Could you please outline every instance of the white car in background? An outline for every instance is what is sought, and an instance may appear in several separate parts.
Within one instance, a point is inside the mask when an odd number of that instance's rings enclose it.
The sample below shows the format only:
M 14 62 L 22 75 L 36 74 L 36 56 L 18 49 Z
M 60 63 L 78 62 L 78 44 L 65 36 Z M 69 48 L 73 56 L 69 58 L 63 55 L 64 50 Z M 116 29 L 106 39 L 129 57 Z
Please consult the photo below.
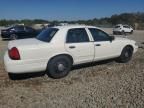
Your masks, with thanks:
M 110 36 L 102 30 L 96 27 L 90 26 L 73 25 L 69 26 L 58 26 L 50 28 L 47 29 L 43 31 L 35 38 L 30 39 L 14 40 L 9 42 L 8 46 L 8 50 L 5 54 L 4 59 L 5 68 L 8 73 L 13 73 L 17 74 L 22 73 L 28 73 L 35 72 L 46 71 L 50 77 L 55 78 L 60 78 L 66 76 L 69 72 L 72 66 L 75 65 L 84 63 L 97 61 L 109 59 L 114 58 L 118 61 L 123 63 L 127 62 L 131 59 L 133 54 L 137 51 L 138 46 L 136 46 L 136 42 L 125 38 L 121 38 Z
M 128 33 L 132 34 L 134 30 L 133 29 L 131 26 L 127 25 L 117 24 L 119 25 L 116 25 L 113 29 L 113 34 L 124 34 Z

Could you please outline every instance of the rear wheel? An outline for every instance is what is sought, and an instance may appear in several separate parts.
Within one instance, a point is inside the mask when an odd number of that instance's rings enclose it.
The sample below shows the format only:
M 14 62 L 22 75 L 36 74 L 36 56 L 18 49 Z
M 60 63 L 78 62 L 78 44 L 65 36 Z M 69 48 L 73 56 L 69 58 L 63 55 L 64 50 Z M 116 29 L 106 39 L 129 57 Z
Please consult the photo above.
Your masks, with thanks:
M 18 39 L 18 36 L 15 34 L 11 34 L 10 37 L 11 40 L 14 40 Z
M 117 60 L 117 62 L 124 63 L 125 63 L 131 60 L 133 52 L 133 49 L 131 47 L 127 46 L 122 50 L 122 52 L 120 56 Z
M 51 60 L 50 61 L 48 64 L 47 68 L 47 72 L 49 76 L 56 79 L 64 77 L 68 74 L 72 66 L 72 62 L 70 58 L 66 56 L 62 56 L 64 55 L 55 57 Z

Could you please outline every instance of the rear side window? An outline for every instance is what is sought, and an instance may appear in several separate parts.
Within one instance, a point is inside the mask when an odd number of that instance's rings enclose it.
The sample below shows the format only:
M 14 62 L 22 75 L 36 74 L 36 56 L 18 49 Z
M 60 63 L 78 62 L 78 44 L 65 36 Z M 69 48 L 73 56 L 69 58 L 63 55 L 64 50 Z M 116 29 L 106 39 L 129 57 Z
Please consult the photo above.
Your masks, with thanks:
M 126 26 L 122 26 L 125 28 L 129 28 L 131 27 L 124 25 Z
M 35 32 L 33 31 L 35 30 L 30 27 L 25 27 L 26 31 L 31 32 Z
M 57 32 L 59 30 L 56 28 L 50 28 L 43 30 L 37 37 L 37 39 L 45 42 L 50 42 L 51 40 Z
M 87 33 L 85 29 L 83 28 L 77 28 L 73 29 L 70 29 L 67 34 L 66 43 L 76 43 L 89 42 L 89 38 Z

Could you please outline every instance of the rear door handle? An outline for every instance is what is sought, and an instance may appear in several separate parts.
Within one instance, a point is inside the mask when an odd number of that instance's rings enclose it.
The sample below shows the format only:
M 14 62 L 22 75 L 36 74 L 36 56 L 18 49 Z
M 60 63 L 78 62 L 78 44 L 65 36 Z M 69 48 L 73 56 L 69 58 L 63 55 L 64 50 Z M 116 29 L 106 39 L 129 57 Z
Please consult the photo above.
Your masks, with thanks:
M 101 44 L 95 44 L 95 46 L 101 46 Z
M 73 46 L 69 46 L 69 48 L 70 48 L 72 49 L 77 47 Z

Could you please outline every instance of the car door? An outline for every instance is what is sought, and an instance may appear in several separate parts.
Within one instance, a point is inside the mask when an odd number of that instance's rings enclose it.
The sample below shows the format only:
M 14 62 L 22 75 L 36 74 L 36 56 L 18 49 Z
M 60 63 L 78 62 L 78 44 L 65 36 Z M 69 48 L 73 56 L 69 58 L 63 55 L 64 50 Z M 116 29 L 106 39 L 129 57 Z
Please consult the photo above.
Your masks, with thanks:
M 101 30 L 94 28 L 89 28 L 89 30 L 93 38 L 95 47 L 95 55 L 94 59 L 95 61 L 107 59 L 112 58 L 117 56 L 119 52 L 118 53 L 119 48 L 118 50 L 118 44 L 114 41 L 110 40 L 112 39 L 108 34 Z
M 83 63 L 87 62 L 91 62 L 94 58 L 94 46 L 93 42 L 90 42 L 90 40 L 89 36 L 86 31 L 85 28 L 76 28 L 72 29 L 69 29 L 67 33 L 65 46 L 67 51 L 73 56 L 75 64 Z

